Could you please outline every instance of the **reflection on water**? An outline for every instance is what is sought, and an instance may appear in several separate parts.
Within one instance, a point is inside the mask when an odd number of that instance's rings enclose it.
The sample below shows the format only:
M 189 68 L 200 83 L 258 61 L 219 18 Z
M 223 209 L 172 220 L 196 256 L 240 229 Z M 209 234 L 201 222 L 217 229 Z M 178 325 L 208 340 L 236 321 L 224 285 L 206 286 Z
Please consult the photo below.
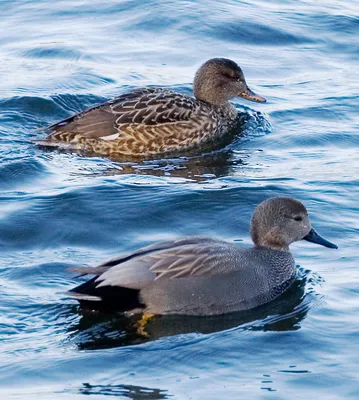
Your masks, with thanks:
M 133 174 L 157 176 L 170 176 L 176 178 L 181 178 L 195 182 L 199 182 L 214 178 L 221 176 L 227 176 L 230 174 L 232 165 L 231 160 L 233 156 L 231 150 L 225 149 L 220 151 L 211 153 L 203 154 L 199 156 L 174 158 L 133 163 L 120 163 L 115 166 L 110 166 L 107 170 L 101 171 L 101 176 L 109 176 Z M 247 161 L 248 155 L 243 155 L 243 157 L 234 161 L 235 165 L 246 165 Z M 98 172 L 96 175 L 99 176 Z
M 146 387 L 163 389 L 157 397 L 173 395 L 177 399 L 218 399 L 309 398 L 358 399 L 357 359 L 358 337 L 358 158 L 358 7 L 355 1 L 330 2 L 321 0 L 291 1 L 124 1 L 74 0 L 49 2 L 36 0 L 0 1 L 2 27 L 0 31 L 2 80 L 0 94 L 0 314 L 0 399 L 71 400 L 94 394 L 93 398 L 146 396 Z M 249 246 L 248 224 L 254 208 L 261 201 L 272 196 L 294 196 L 305 203 L 316 227 L 340 245 L 336 254 L 302 242 L 291 246 L 297 262 L 308 268 L 305 291 L 295 287 L 271 304 L 245 314 L 208 318 L 159 317 L 149 321 L 143 336 L 136 328 L 136 318 L 125 319 L 118 315 L 86 314 L 62 293 L 78 283 L 65 271 L 66 267 L 96 262 L 154 242 L 187 235 L 203 235 L 229 240 L 240 239 Z M 76 153 L 38 148 L 31 140 L 43 138 L 47 132 L 34 132 L 73 114 L 138 87 L 155 84 L 193 96 L 192 79 L 201 62 L 217 56 L 231 58 L 242 67 L 250 87 L 267 97 L 268 103 L 259 105 L 235 99 L 233 103 L 246 118 L 233 140 L 209 152 L 157 160 L 113 160 L 103 157 L 81 157 Z
M 309 307 L 309 303 L 305 295 L 305 288 L 308 276 L 304 275 L 297 279 L 290 289 L 275 300 L 253 310 L 216 316 L 199 317 L 187 316 L 156 316 L 149 320 L 144 328 L 139 328 L 140 316 L 127 317 L 120 314 L 107 314 L 78 309 L 80 320 L 69 329 L 70 341 L 75 343 L 80 350 L 94 350 L 104 348 L 112 348 L 143 343 L 164 337 L 188 333 L 197 333 L 208 334 L 238 327 L 243 330 L 284 331 L 299 329 L 300 323 L 306 316 Z
M 156 389 L 144 387 L 129 385 L 122 384 L 116 385 L 113 384 L 109 385 L 92 385 L 88 383 L 83 383 L 83 387 L 82 387 L 77 391 L 81 394 L 88 395 L 98 395 L 115 397 L 120 396 L 131 399 L 136 400 L 154 400 L 167 399 L 171 397 L 171 396 L 167 394 L 167 390 Z

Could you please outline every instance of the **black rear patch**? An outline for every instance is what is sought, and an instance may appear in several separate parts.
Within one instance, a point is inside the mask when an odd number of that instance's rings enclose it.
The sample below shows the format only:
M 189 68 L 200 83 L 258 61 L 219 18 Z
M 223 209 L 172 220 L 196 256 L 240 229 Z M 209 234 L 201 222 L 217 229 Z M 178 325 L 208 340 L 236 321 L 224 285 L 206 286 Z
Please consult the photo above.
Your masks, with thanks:
M 95 281 L 99 276 L 95 276 L 94 278 L 68 291 L 86 295 L 100 297 L 102 301 L 79 300 L 80 306 L 87 309 L 100 310 L 107 310 L 123 312 L 132 310 L 138 308 L 145 308 L 144 304 L 140 302 L 139 295 L 139 290 L 126 288 L 117 286 L 111 286 L 95 287 L 100 283 Z

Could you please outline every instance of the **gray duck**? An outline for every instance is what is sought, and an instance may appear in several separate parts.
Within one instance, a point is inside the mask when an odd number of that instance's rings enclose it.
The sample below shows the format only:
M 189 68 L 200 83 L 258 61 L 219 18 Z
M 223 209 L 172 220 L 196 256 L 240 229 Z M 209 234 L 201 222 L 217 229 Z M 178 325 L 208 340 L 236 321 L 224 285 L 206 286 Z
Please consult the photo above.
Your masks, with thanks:
M 137 89 L 97 106 L 91 108 L 46 128 L 50 133 L 46 139 L 34 141 L 40 145 L 60 147 L 77 150 L 83 150 L 100 155 L 112 157 L 122 156 L 137 157 L 146 157 L 161 154 L 176 153 L 201 146 L 202 144 L 218 140 L 235 128 L 237 117 L 236 109 L 228 100 L 239 96 L 257 102 L 266 102 L 264 98 L 254 93 L 248 88 L 241 68 L 232 60 L 221 58 L 214 58 L 204 63 L 196 73 L 193 85 L 195 98 L 163 88 L 154 87 Z
M 68 294 L 79 301 L 83 306 L 93 309 L 107 309 L 155 314 L 213 315 L 251 309 L 273 300 L 289 288 L 296 278 L 295 260 L 289 249 L 289 245 L 295 241 L 304 240 L 331 248 L 337 248 L 337 246 L 321 237 L 311 226 L 305 205 L 294 199 L 286 197 L 274 197 L 264 201 L 257 206 L 252 217 L 250 231 L 254 246 L 250 248 L 242 248 L 228 242 L 204 237 L 191 237 L 156 243 L 133 252 L 125 254 L 94 267 L 79 267 L 71 269 L 83 275 L 95 275 L 95 277 L 71 290 Z

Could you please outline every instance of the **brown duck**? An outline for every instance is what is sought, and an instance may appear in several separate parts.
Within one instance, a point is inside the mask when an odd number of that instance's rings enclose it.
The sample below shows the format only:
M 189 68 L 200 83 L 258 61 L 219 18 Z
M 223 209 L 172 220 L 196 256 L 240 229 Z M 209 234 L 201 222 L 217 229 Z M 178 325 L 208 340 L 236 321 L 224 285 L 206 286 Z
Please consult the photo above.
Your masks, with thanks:
M 214 58 L 204 63 L 197 72 L 194 79 L 194 98 L 163 88 L 147 88 L 137 89 L 114 99 L 79 113 L 46 129 L 51 132 L 46 139 L 36 142 L 41 145 L 63 147 L 76 150 L 83 150 L 105 156 L 121 156 L 144 157 L 187 150 L 219 139 L 236 127 L 237 115 L 236 109 L 228 100 L 238 96 L 257 102 L 266 102 L 264 98 L 254 93 L 248 88 L 241 68 L 232 60 L 221 58 Z

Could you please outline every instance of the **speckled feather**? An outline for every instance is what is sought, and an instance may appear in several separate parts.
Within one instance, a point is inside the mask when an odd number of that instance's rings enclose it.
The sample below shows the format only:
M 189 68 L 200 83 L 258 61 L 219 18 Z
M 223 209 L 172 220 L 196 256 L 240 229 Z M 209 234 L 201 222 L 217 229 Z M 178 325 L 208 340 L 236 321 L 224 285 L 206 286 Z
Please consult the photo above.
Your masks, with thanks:
M 138 89 L 83 112 L 49 127 L 49 136 L 44 140 L 34 141 L 40 145 L 86 151 L 112 157 L 145 157 L 161 154 L 177 153 L 184 150 L 189 150 L 217 140 L 233 130 L 237 122 L 237 112 L 229 100 L 238 96 L 258 102 L 265 102 L 264 98 L 255 94 L 247 87 L 242 70 L 235 62 L 227 59 L 215 58 L 204 63 L 196 73 L 193 86 L 195 98 L 163 88 L 150 88 Z
M 46 141 L 57 143 L 66 143 L 75 149 L 86 150 L 103 155 L 140 155 L 144 156 L 162 153 L 175 152 L 181 149 L 191 148 L 201 143 L 216 139 L 235 126 L 236 114 L 234 107 L 229 104 L 225 106 L 213 106 L 185 95 L 161 88 L 147 88 L 136 90 L 109 101 L 97 107 L 92 108 L 48 128 L 51 133 Z

